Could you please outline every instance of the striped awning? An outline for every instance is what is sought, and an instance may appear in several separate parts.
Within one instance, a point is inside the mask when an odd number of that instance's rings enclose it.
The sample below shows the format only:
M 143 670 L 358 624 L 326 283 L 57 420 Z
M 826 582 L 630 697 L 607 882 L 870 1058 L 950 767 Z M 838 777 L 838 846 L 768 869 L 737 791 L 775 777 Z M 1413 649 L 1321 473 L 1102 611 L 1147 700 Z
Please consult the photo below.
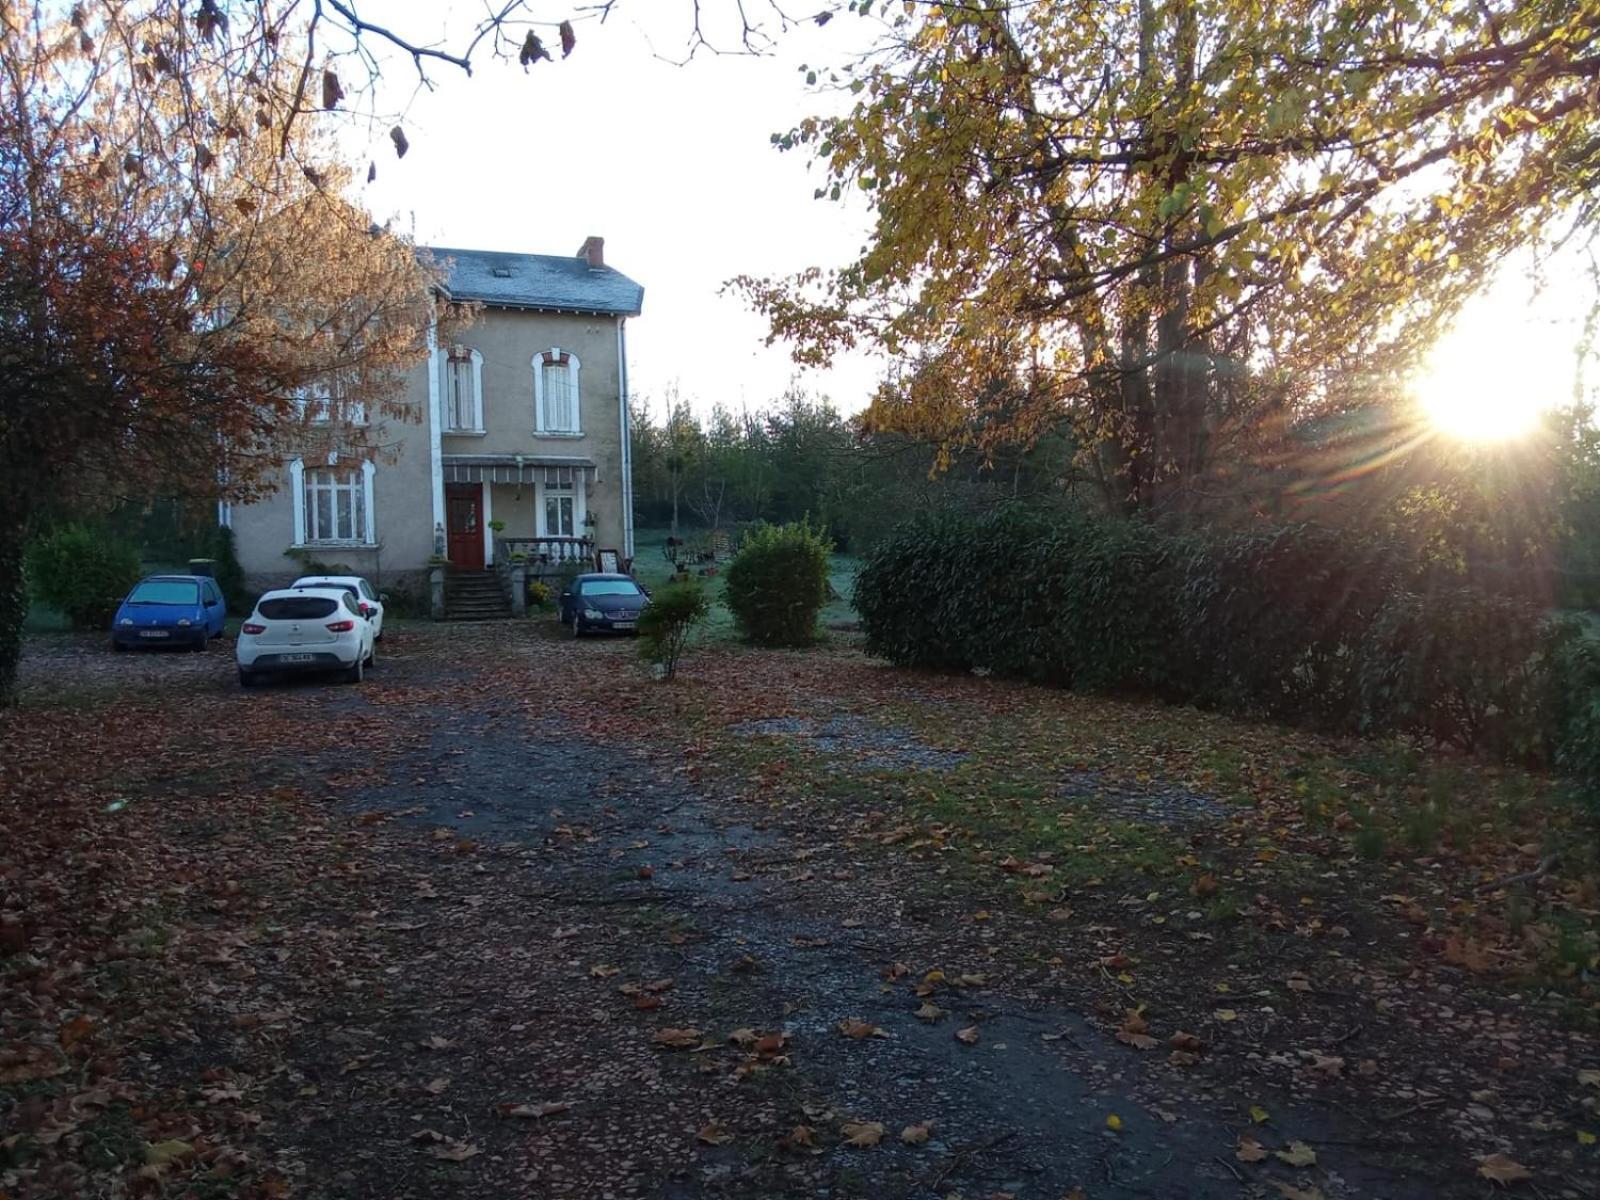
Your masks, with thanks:
M 595 479 L 598 466 L 590 459 L 572 456 L 446 455 L 442 458 L 443 476 L 446 483 L 539 484 L 571 486 L 579 476 L 589 482 Z

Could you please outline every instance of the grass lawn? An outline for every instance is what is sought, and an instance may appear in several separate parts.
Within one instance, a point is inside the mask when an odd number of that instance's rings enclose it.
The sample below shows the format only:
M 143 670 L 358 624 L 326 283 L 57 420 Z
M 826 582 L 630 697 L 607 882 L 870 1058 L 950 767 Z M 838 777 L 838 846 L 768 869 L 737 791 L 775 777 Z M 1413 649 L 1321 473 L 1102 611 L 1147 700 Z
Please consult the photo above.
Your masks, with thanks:
M 857 618 L 850 601 L 861 560 L 853 556 L 835 553 L 830 558 L 830 582 L 838 597 L 827 604 L 819 615 L 819 624 L 824 632 L 853 625 Z M 664 553 L 670 530 L 665 528 L 642 528 L 635 531 L 634 573 L 645 586 L 654 589 L 665 584 L 674 569 Z M 723 601 L 726 563 L 716 564 L 717 573 L 704 579 L 713 608 L 698 635 L 701 641 L 712 642 L 738 640 L 733 617 Z M 693 537 L 702 531 L 684 530 L 684 536 Z

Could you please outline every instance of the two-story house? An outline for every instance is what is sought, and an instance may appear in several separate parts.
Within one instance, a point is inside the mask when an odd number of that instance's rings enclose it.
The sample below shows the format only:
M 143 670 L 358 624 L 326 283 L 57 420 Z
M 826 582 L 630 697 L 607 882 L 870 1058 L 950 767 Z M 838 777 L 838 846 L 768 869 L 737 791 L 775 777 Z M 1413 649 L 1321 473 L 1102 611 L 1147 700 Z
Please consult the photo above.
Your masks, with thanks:
M 478 318 L 407 375 L 403 387 L 421 422 L 390 422 L 367 439 L 382 451 L 356 462 L 332 453 L 327 462 L 289 461 L 281 489 L 259 502 L 223 510 L 222 521 L 233 528 L 238 556 L 252 589 L 283 585 L 313 561 L 365 575 L 382 586 L 420 591 L 430 562 L 447 559 L 454 573 L 488 569 L 516 554 L 537 566 L 591 556 L 595 550 L 615 550 L 620 561 L 633 555 L 632 491 L 628 444 L 627 319 L 641 312 L 643 289 L 604 262 L 602 238 L 590 237 L 574 257 L 433 248 L 447 299 L 477 304 Z

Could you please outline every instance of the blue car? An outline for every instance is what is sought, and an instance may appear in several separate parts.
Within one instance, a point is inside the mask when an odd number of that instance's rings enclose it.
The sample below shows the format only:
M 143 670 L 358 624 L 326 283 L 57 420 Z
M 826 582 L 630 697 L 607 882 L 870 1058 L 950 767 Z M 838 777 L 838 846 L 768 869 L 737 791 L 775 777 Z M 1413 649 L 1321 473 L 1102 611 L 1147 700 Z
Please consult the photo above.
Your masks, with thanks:
M 112 623 L 111 640 L 113 649 L 122 651 L 134 646 L 183 646 L 196 650 L 204 650 L 209 639 L 222 634 L 226 617 L 226 606 L 220 589 L 213 578 L 187 575 L 158 575 L 144 578 L 132 589 L 117 611 Z

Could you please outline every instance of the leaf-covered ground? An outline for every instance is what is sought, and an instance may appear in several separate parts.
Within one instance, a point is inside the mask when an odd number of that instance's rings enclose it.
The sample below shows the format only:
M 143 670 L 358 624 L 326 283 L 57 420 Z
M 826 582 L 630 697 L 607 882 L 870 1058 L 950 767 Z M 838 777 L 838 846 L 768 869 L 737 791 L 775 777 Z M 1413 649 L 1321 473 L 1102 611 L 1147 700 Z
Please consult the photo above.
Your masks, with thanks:
M 540 624 L 393 628 L 366 683 L 238 690 L 227 653 L 111 657 L 96 639 L 38 638 L 26 656 L 24 702 L 0 727 L 0 1196 L 381 1197 L 1435 1197 L 1600 1195 L 1595 836 L 1539 779 L 1177 710 L 889 669 L 841 642 L 799 654 L 707 647 L 671 687 L 649 683 L 628 642 L 573 642 Z

